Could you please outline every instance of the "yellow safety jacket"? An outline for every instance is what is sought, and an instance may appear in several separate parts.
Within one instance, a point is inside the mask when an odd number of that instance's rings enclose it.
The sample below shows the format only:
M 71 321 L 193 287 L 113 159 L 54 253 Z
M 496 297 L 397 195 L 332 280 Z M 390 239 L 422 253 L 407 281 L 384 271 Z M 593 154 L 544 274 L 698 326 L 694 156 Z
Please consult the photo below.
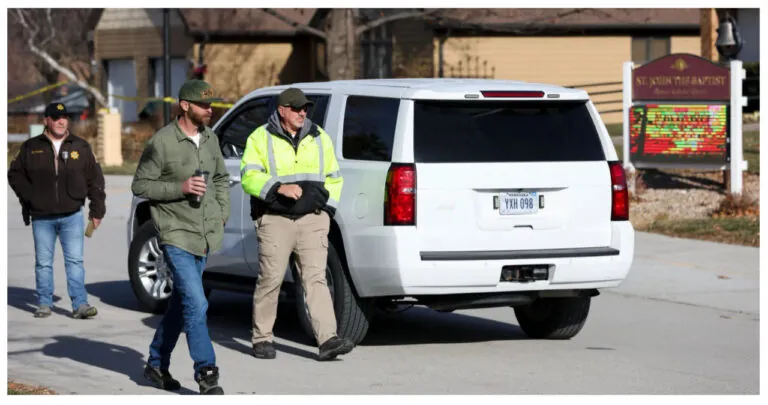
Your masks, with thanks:
M 331 139 L 324 130 L 307 119 L 302 129 L 293 137 L 287 134 L 280 125 L 275 111 L 268 123 L 256 129 L 247 140 L 240 168 L 242 186 L 245 192 L 251 195 L 252 213 L 254 219 L 265 212 L 274 213 L 294 218 L 310 213 L 324 210 L 333 216 L 340 200 L 343 182 Z M 302 189 L 302 197 L 297 201 L 276 193 L 281 184 L 298 184 Z

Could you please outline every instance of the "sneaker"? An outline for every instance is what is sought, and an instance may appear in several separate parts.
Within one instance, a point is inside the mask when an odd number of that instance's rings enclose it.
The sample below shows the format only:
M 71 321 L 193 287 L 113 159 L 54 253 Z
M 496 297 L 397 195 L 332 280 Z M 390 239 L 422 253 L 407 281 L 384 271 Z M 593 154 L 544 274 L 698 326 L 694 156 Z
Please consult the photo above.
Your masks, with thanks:
M 73 319 L 84 319 L 91 318 L 97 315 L 97 309 L 89 304 L 81 304 L 73 313 Z
M 276 359 L 276 350 L 274 346 L 273 342 L 267 341 L 263 341 L 253 345 L 252 352 L 253 356 L 257 358 L 264 359 Z
M 200 369 L 197 379 L 198 385 L 199 383 L 200 394 L 205 395 L 223 395 L 224 393 L 223 389 L 218 384 L 218 380 L 219 376 L 218 367 L 212 366 L 207 366 Z
M 351 352 L 354 348 L 354 344 L 348 340 L 334 336 L 322 344 L 319 348 L 319 354 L 318 361 L 324 361 L 333 359 L 340 355 Z
M 151 366 L 147 364 L 144 370 L 144 377 L 149 381 L 157 388 L 169 391 L 175 391 L 181 388 L 180 382 L 173 378 L 168 370 L 163 370 Z
M 51 307 L 47 305 L 40 305 L 34 313 L 34 317 L 39 318 L 45 318 L 49 317 L 52 313 Z

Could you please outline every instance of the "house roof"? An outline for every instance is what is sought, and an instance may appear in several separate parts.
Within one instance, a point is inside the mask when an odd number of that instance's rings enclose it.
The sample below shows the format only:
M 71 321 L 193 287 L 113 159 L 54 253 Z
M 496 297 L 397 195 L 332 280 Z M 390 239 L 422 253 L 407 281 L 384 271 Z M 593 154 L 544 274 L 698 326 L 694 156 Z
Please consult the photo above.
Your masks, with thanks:
M 235 9 L 213 8 L 211 9 L 180 9 L 181 14 L 186 23 L 190 34 L 194 36 L 199 36 L 207 34 L 213 36 L 268 35 L 296 35 L 301 31 L 290 24 L 260 9 Z M 317 9 L 305 8 L 294 8 L 290 9 L 275 9 L 280 14 L 300 24 L 309 25 L 316 13 Z
M 514 30 L 531 27 L 596 29 L 668 28 L 675 29 L 699 29 L 700 9 L 689 8 L 685 9 L 654 9 L 566 8 L 539 9 L 527 8 L 510 8 L 506 9 L 451 9 L 441 10 L 433 19 L 433 28 L 445 28 L 491 30 Z

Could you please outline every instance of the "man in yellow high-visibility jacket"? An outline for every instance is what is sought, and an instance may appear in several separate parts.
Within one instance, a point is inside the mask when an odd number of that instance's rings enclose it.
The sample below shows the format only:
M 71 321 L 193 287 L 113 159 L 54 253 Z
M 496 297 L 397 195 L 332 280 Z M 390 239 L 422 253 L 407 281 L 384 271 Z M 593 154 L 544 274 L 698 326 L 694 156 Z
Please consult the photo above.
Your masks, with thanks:
M 271 360 L 276 357 L 272 331 L 275 320 L 280 287 L 292 252 L 297 254 L 300 277 L 303 284 L 312 325 L 319 347 L 319 360 L 328 360 L 349 352 L 355 347 L 353 343 L 336 335 L 337 325 L 332 301 L 325 277 L 330 219 L 334 214 L 340 198 L 343 184 L 331 139 L 325 131 L 307 118 L 307 107 L 313 104 L 300 89 L 290 88 L 278 95 L 278 106 L 266 124 L 256 129 L 248 138 L 241 164 L 241 177 L 243 190 L 251 195 L 257 217 L 255 221 L 260 251 L 260 272 L 254 293 L 252 343 L 254 357 Z

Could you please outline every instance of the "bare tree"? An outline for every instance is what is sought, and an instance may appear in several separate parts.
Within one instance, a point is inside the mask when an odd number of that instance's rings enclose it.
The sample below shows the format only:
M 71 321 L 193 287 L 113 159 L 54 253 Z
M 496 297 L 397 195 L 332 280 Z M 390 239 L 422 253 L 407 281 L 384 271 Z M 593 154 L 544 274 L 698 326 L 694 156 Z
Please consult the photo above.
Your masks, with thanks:
M 361 35 L 367 31 L 381 25 L 404 19 L 415 18 L 422 18 L 440 13 L 440 9 L 416 9 L 391 12 L 386 14 L 382 12 L 378 18 L 366 21 L 360 14 L 358 9 L 345 9 L 337 8 L 331 9 L 330 13 L 322 30 L 298 22 L 281 13 L 278 9 L 266 8 L 262 10 L 297 29 L 304 31 L 321 39 L 325 42 L 326 59 L 328 64 L 328 75 L 330 80 L 349 79 L 355 78 L 357 55 Z
M 553 23 L 585 13 L 592 13 L 603 18 L 617 18 L 612 12 L 596 9 L 577 8 L 567 9 L 541 9 L 532 17 L 530 12 L 524 12 L 514 9 L 463 9 L 457 14 L 455 9 L 383 9 L 375 13 L 361 13 L 359 9 L 331 9 L 322 30 L 296 21 L 284 14 L 278 9 L 265 8 L 263 11 L 300 30 L 320 38 L 325 42 L 325 50 L 328 67 L 328 75 L 330 80 L 355 78 L 361 36 L 366 32 L 382 25 L 406 19 L 420 19 L 436 22 L 450 23 L 454 27 L 469 31 L 476 30 L 486 32 L 513 33 L 533 33 L 546 29 L 551 29 Z
M 90 93 L 100 106 L 106 106 L 107 102 L 101 91 L 89 83 L 93 79 L 90 68 L 90 55 L 85 31 L 83 27 L 93 11 L 92 9 L 11 9 L 8 14 L 14 17 L 9 25 L 9 36 L 21 38 L 24 42 L 26 48 L 36 56 L 39 63 L 35 65 L 41 76 L 50 84 L 57 82 L 60 73 Z

